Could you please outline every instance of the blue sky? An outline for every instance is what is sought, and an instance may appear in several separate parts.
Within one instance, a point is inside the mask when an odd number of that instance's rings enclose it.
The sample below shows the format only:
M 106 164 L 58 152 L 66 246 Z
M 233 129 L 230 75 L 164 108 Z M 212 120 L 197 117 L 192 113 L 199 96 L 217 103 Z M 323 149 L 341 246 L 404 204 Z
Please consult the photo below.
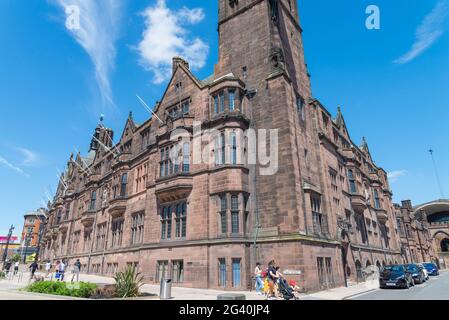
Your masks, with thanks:
M 134 96 L 138 92 L 151 106 L 160 98 L 165 88 L 171 56 L 177 54 L 187 57 L 199 79 L 210 75 L 217 60 L 217 1 L 188 0 L 97 1 L 89 0 L 1 0 L 0 5 L 0 131 L 0 177 L 3 182 L 0 186 L 0 235 L 6 234 L 10 224 L 21 230 L 23 213 L 37 208 L 56 190 L 58 170 L 62 172 L 70 154 L 77 149 L 85 153 L 89 145 L 90 137 L 100 115 L 105 114 L 105 123 L 114 129 L 117 137 L 121 134 L 128 112 L 132 111 L 137 122 L 143 122 L 149 115 Z M 392 174 L 391 185 L 397 201 L 411 198 L 416 204 L 440 197 L 428 149 L 434 148 L 444 191 L 449 196 L 449 172 L 446 159 L 449 155 L 449 104 L 449 0 L 386 0 L 364 1 L 299 0 L 307 63 L 312 77 L 313 93 L 333 114 L 341 104 L 351 135 L 356 143 L 366 136 L 376 163 Z M 68 30 L 65 25 L 65 5 L 79 4 L 81 16 L 81 29 Z M 366 7 L 374 3 L 380 8 L 381 30 L 369 30 L 365 27 Z

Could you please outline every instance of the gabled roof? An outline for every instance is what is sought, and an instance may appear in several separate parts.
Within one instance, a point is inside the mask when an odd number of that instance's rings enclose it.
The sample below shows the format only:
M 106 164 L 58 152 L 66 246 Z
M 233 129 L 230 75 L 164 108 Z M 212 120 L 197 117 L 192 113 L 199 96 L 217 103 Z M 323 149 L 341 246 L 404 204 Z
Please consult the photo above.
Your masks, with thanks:
M 120 139 L 120 143 L 127 141 L 131 137 L 132 137 L 134 132 L 136 131 L 137 127 L 136 123 L 134 121 L 133 117 L 132 112 L 130 112 L 126 123 Z
M 334 122 L 338 129 L 343 133 L 346 138 L 349 138 L 349 134 L 340 106 L 338 108 L 336 119 L 335 117 Z
M 178 73 L 182 72 L 187 75 L 190 80 L 200 89 L 204 87 L 201 81 L 183 64 L 178 64 L 170 79 L 164 92 L 161 99 L 161 102 L 157 104 L 155 109 L 154 112 L 157 113 L 169 90 L 172 86 L 174 84 L 175 80 L 177 77 Z
M 367 157 L 372 161 L 372 159 L 369 149 L 368 144 L 365 137 L 363 137 L 362 140 L 362 144 L 360 146 L 361 151 L 364 152 Z

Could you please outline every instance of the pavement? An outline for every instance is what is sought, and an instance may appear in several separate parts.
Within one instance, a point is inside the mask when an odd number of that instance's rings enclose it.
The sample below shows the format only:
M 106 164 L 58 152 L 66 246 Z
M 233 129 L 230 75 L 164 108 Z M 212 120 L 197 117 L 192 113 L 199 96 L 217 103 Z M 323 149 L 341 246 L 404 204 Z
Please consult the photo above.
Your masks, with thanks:
M 362 283 L 323 291 L 306 295 L 304 294 L 298 296 L 300 300 L 393 300 L 397 299 L 402 300 L 410 300 L 414 299 L 423 300 L 449 300 L 449 272 L 442 271 L 440 277 L 432 277 L 427 283 L 413 287 L 409 290 L 382 290 L 372 283 Z M 54 296 L 30 293 L 22 291 L 29 283 L 29 273 L 24 273 L 20 277 L 16 276 L 14 279 L 4 280 L 0 280 L 0 300 L 74 300 L 74 298 Z M 235 291 L 237 292 L 203 289 L 173 287 L 172 292 L 173 300 L 187 300 L 208 301 L 217 300 L 217 296 L 224 293 L 232 293 L 245 294 L 247 300 L 255 301 L 260 300 L 266 300 L 264 296 L 257 295 L 255 292 L 244 291 Z M 114 284 L 113 278 L 82 274 L 79 281 L 101 284 Z M 150 300 L 158 299 L 160 287 L 157 285 L 146 284 L 141 288 L 141 292 L 150 294 L 155 296 L 149 297 L 139 299 Z M 71 281 L 71 274 L 67 274 L 65 281 Z

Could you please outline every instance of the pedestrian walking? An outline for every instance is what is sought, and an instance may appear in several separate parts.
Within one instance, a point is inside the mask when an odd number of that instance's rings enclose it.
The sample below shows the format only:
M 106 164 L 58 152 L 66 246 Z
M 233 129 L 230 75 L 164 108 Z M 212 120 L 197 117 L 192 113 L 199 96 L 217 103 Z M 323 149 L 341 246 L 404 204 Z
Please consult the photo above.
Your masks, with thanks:
M 6 260 L 4 267 L 6 275 L 6 277 L 8 277 L 9 278 L 11 266 L 13 264 L 8 260 Z
M 74 265 L 73 269 L 73 273 L 71 281 L 73 283 L 76 276 L 76 282 L 79 282 L 80 271 L 81 269 L 81 264 L 79 259 L 78 258 Z
M 277 279 L 277 275 L 276 264 L 275 260 L 273 260 L 269 262 L 268 267 L 268 272 L 267 277 L 269 284 L 269 291 L 268 298 L 272 298 L 276 296 L 275 294 L 275 290 Z
M 38 268 L 38 264 L 35 260 L 30 266 L 29 268 L 31 273 L 30 280 L 35 279 L 35 273 Z
M 254 272 L 255 276 L 255 284 L 256 294 L 261 295 L 262 295 L 263 286 L 263 282 L 261 264 L 257 262 L 256 267 Z
M 59 266 L 60 279 L 58 280 L 63 281 L 64 281 L 64 277 L 66 268 L 66 263 L 62 260 Z
M 45 277 L 47 278 L 49 275 L 51 271 L 52 265 L 50 261 L 51 260 L 47 260 L 46 264 L 45 265 L 45 270 L 46 274 Z
M 19 261 L 16 261 L 14 265 L 14 275 L 16 275 L 18 273 L 19 269 L 19 265 L 20 265 Z
M 56 263 L 55 270 L 55 279 L 58 281 L 60 281 L 60 275 L 61 277 L 60 270 L 61 261 L 58 260 Z

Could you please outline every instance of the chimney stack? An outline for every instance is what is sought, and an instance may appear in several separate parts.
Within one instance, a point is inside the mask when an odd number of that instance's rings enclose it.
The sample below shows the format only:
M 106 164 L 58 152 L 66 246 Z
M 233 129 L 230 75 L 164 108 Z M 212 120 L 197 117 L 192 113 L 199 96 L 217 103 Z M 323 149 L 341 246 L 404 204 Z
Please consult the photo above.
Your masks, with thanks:
M 174 57 L 173 60 L 173 71 L 172 69 L 173 74 L 174 74 L 176 70 L 179 65 L 184 65 L 188 70 L 189 68 L 189 63 L 182 58 L 180 57 Z

